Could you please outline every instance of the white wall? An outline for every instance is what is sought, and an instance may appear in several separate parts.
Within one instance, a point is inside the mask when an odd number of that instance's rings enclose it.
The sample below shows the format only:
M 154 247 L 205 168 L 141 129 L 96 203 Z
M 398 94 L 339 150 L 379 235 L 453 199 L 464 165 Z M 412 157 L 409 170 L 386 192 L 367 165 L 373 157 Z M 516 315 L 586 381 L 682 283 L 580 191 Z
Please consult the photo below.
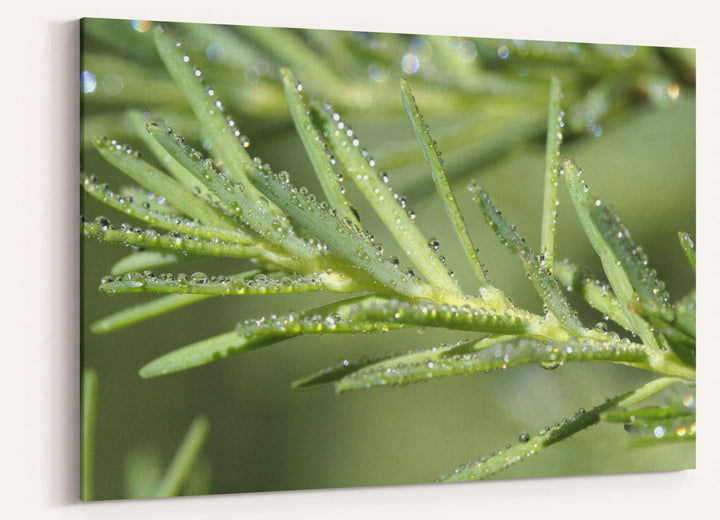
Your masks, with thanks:
M 459 511 L 477 518 L 564 518 L 580 514 L 587 518 L 681 518 L 693 511 L 699 519 L 717 514 L 710 502 L 720 491 L 720 450 L 715 448 L 718 431 L 718 378 L 709 367 L 720 363 L 720 346 L 711 328 L 720 307 L 710 294 L 720 290 L 718 270 L 719 246 L 709 241 L 718 236 L 718 201 L 720 94 L 720 44 L 716 22 L 719 14 L 709 1 L 639 2 L 608 0 L 592 3 L 578 1 L 494 2 L 484 7 L 474 1 L 442 0 L 429 9 L 424 5 L 405 7 L 380 0 L 342 2 L 326 0 L 241 2 L 237 0 L 191 3 L 128 0 L 117 2 L 11 0 L 5 7 L 2 37 L 2 85 L 0 183 L 2 206 L 0 292 L 3 296 L 0 393 L 0 516 L 7 518 L 294 518 L 406 518 L 446 518 Z M 370 30 L 696 47 L 698 51 L 698 231 L 700 266 L 698 286 L 700 331 L 698 470 L 685 472 L 496 482 L 463 485 L 387 487 L 374 489 L 275 493 L 166 500 L 83 504 L 78 502 L 78 272 L 77 103 L 78 19 L 83 16 Z

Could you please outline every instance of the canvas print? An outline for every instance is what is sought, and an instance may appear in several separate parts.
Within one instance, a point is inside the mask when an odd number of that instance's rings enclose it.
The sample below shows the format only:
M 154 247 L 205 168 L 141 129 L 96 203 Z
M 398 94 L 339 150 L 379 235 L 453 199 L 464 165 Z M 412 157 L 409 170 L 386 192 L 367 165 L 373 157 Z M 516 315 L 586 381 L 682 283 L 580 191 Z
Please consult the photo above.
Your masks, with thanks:
M 695 50 L 622 45 L 85 18 L 81 23 L 81 339 L 82 499 L 99 500 L 691 469 L 695 466 Z

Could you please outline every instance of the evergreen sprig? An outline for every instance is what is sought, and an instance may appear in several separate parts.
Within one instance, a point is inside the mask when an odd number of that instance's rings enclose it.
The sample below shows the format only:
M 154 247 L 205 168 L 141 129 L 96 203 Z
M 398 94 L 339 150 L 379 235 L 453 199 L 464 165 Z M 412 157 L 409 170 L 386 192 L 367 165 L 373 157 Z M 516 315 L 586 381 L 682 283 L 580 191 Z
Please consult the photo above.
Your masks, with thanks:
M 612 362 L 648 371 L 658 379 L 567 419 L 559 426 L 536 435 L 522 434 L 518 445 L 459 468 L 440 480 L 483 479 L 601 421 L 626 423 L 637 443 L 695 439 L 695 411 L 687 407 L 630 408 L 675 383 L 695 385 L 695 294 L 674 302 L 617 214 L 590 193 L 576 164 L 560 155 L 564 131 L 573 132 L 561 108 L 563 98 L 560 80 L 551 79 L 549 110 L 546 121 L 547 145 L 541 244 L 535 250 L 505 218 L 482 187 L 472 182 L 469 188 L 485 220 L 521 264 L 545 306 L 540 315 L 515 306 L 505 292 L 491 284 L 448 179 L 438 144 L 432 137 L 419 107 L 432 108 L 432 81 L 420 81 L 414 94 L 409 80 L 401 80 L 400 96 L 420 146 L 388 157 L 388 164 L 401 164 L 425 158 L 436 189 L 479 286 L 462 288 L 448 265 L 463 259 L 444 259 L 437 253 L 437 241 L 424 235 L 406 203 L 340 113 L 362 97 L 349 78 L 357 71 L 351 59 L 338 74 L 318 59 L 298 56 L 288 33 L 246 29 L 246 36 L 288 65 L 278 69 L 277 95 L 285 99 L 289 114 L 318 179 L 323 194 L 314 194 L 296 183 L 291 172 L 274 172 L 269 164 L 249 154 L 239 122 L 227 112 L 218 92 L 229 92 L 227 81 L 220 81 L 218 90 L 211 88 L 183 45 L 162 28 L 153 30 L 154 47 L 199 124 L 209 152 L 190 147 L 191 138 L 157 119 L 131 114 L 135 136 L 167 167 L 167 173 L 143 160 L 136 151 L 114 139 L 98 138 L 91 141 L 102 157 L 140 186 L 131 193 L 115 191 L 86 171 L 81 184 L 89 195 L 143 224 L 114 224 L 102 216 L 81 223 L 82 235 L 133 250 L 99 285 L 107 294 L 143 292 L 164 293 L 155 300 L 122 310 L 93 324 L 94 333 L 107 333 L 218 295 L 337 293 L 345 298 L 298 312 L 258 316 L 240 321 L 233 330 L 168 352 L 139 369 L 145 379 L 184 370 L 301 335 L 385 331 L 410 327 L 443 328 L 475 335 L 468 340 L 357 361 L 347 360 L 293 383 L 296 389 L 333 382 L 338 392 L 381 386 L 403 385 L 433 378 L 509 369 L 523 363 L 551 367 L 578 362 Z M 555 244 L 558 186 L 563 181 L 587 238 L 601 260 L 606 281 L 569 260 L 557 260 Z M 450 59 L 442 77 L 453 88 L 445 104 L 453 107 L 454 97 L 480 104 L 498 83 L 522 96 L 538 97 L 540 86 L 514 83 L 490 71 L 480 78 L 467 74 Z M 209 276 L 204 273 L 156 273 L 154 269 L 175 265 L 194 255 L 247 260 L 255 267 L 244 272 Z M 585 327 L 567 297 L 567 287 L 627 332 L 625 339 L 603 327 Z M 358 213 L 345 187 L 350 184 L 376 215 L 392 243 L 381 244 Z M 163 495 L 177 493 L 181 470 L 172 466 L 161 487 Z M 688 233 L 679 233 L 682 250 L 695 267 L 694 241 Z M 206 427 L 195 425 L 187 450 L 194 454 Z M 498 105 L 496 117 L 518 112 L 519 105 Z M 315 91 L 345 104 L 337 107 L 313 98 Z M 248 97 L 233 101 L 250 110 Z M 307 88 L 294 76 L 311 78 Z

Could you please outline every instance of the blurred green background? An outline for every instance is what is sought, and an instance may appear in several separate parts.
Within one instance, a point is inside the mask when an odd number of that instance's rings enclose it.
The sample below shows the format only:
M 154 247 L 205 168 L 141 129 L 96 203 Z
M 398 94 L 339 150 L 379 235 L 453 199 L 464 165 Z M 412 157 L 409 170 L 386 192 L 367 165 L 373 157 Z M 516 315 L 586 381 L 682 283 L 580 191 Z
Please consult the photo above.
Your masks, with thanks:
M 317 185 L 285 106 L 276 66 L 290 65 L 310 95 L 333 103 L 408 202 L 426 236 L 440 238 L 442 253 L 467 292 L 478 290 L 433 186 L 400 100 L 399 76 L 407 77 L 446 162 L 447 171 L 492 283 L 507 292 L 516 304 L 540 313 L 541 304 L 516 259 L 498 243 L 464 188 L 474 178 L 487 189 L 505 215 L 536 247 L 540 240 L 545 121 L 551 74 L 563 79 L 567 123 L 563 154 L 578 161 L 593 192 L 617 210 L 676 300 L 694 288 L 694 276 L 678 246 L 677 231 L 695 232 L 695 123 L 694 56 L 693 50 L 298 30 L 169 24 L 251 141 L 250 152 L 318 193 Z M 408 330 L 382 334 L 297 338 L 181 373 L 149 380 L 138 377 L 139 368 L 159 355 L 192 342 L 232 330 L 237 320 L 300 309 L 331 300 L 332 295 L 218 297 L 107 335 L 92 335 L 88 325 L 112 312 L 153 297 L 149 295 L 102 296 L 97 289 L 100 279 L 128 249 L 82 240 L 82 363 L 99 373 L 99 402 L 96 448 L 96 499 L 124 498 L 133 494 L 128 474 L 140 482 L 155 460 L 166 466 L 192 419 L 201 412 L 210 419 L 210 433 L 188 493 L 225 493 L 430 482 L 459 465 L 515 442 L 522 431 L 535 433 L 584 407 L 588 408 L 651 378 L 652 374 L 609 364 L 568 365 L 552 371 L 531 365 L 496 374 L 449 378 L 408 387 L 335 395 L 331 386 L 293 392 L 290 382 L 338 361 L 464 339 L 469 334 L 434 330 Z M 129 181 L 100 158 L 88 140 L 104 134 L 143 149 L 124 118 L 128 108 L 157 113 L 199 148 L 203 142 L 191 111 L 154 53 L 148 22 L 86 19 L 82 23 L 82 165 L 86 173 L 96 175 L 116 189 Z M 625 446 L 627 434 L 620 425 L 601 424 L 498 475 L 507 478 L 675 469 L 694 467 L 694 443 L 634 449 Z M 557 240 L 558 254 L 602 272 L 562 189 Z M 211 259 L 168 268 L 177 272 L 235 273 L 248 265 L 241 261 Z M 81 212 L 88 218 L 103 215 L 126 220 L 83 194 Z M 389 251 L 392 243 L 358 201 L 360 215 Z M 603 318 L 576 302 L 588 326 Z

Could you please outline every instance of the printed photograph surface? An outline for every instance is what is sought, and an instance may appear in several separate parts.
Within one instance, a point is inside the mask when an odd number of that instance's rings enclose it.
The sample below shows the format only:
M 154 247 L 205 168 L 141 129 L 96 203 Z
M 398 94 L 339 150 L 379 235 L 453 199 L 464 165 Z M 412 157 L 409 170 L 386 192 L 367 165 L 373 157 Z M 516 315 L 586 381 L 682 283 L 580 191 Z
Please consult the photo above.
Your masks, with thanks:
M 102 500 L 675 470 L 695 468 L 695 227 L 695 53 L 694 49 L 564 42 L 87 18 L 81 21 L 80 97 L 81 117 L 81 499 Z

